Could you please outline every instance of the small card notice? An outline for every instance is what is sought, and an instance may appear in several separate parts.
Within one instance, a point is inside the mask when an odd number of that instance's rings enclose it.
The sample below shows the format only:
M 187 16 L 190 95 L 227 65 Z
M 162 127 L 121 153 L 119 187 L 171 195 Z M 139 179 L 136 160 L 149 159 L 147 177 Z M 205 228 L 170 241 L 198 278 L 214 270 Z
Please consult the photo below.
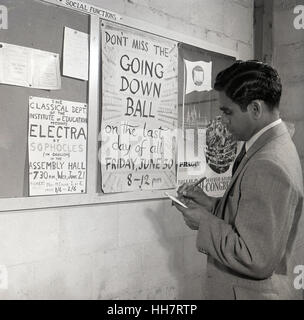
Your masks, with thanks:
M 64 41 L 63 62 L 63 75 L 66 76 L 79 79 L 88 81 L 89 75 L 89 35 L 69 28 L 65 27 Z

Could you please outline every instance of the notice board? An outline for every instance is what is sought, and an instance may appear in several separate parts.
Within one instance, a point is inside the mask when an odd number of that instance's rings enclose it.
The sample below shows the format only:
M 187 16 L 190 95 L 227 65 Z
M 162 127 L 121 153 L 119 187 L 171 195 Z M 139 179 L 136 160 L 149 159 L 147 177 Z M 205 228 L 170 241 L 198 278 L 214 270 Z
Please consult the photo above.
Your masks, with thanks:
M 3 84 L 0 85 L 0 110 L 1 114 L 0 121 L 0 178 L 2 182 L 0 186 L 0 197 L 4 198 L 21 197 L 29 197 L 29 191 L 28 135 L 29 111 L 29 97 L 41 97 L 51 99 L 73 101 L 81 103 L 87 103 L 88 99 L 88 82 L 66 77 L 62 77 L 61 89 L 55 91 L 35 89 Z M 89 16 L 78 12 L 45 3 L 41 1 L 29 0 L 4 0 L 0 2 L 8 9 L 8 30 L 0 30 L 0 42 L 49 52 L 53 52 L 62 56 L 63 51 L 64 31 L 64 27 L 67 26 L 85 33 L 89 33 Z
M 60 83 L 50 78 L 50 85 L 56 91 L 0 83 L 1 107 L 0 128 L 0 175 L 2 183 L 0 187 L 0 202 L 2 211 L 38 208 L 164 198 L 164 190 L 173 190 L 187 176 L 189 181 L 196 181 L 202 174 L 202 163 L 198 163 L 197 158 L 206 158 L 205 149 L 200 149 L 209 122 L 219 116 L 218 95 L 212 88 L 216 74 L 233 63 L 237 55 L 235 51 L 216 46 L 206 42 L 108 11 L 85 3 L 75 8 L 70 1 L 45 0 L 5 0 L 1 2 L 8 10 L 8 30 L 0 30 L 0 42 L 51 53 L 60 61 Z M 38 187 L 31 198 L 29 192 L 30 170 L 36 171 L 40 164 L 29 162 L 29 157 L 49 157 L 48 153 L 44 154 L 31 147 L 28 138 L 29 129 L 33 138 L 47 136 L 52 139 L 54 132 L 67 139 L 60 145 L 73 144 L 71 140 L 82 139 L 77 150 L 87 149 L 87 159 L 81 156 L 70 162 L 49 160 L 47 166 L 55 168 L 61 179 L 76 179 L 75 173 L 68 175 L 63 169 L 66 163 L 68 169 L 77 170 L 81 184 L 66 185 L 68 192 L 75 192 L 79 195 L 67 195 L 50 181 L 56 177 L 46 172 L 33 174 L 48 183 L 42 193 L 38 183 Z M 89 37 L 89 70 L 82 64 L 81 80 L 64 75 L 62 61 L 64 54 L 64 35 L 72 32 L 77 29 L 74 41 L 78 36 Z M 77 119 L 87 125 L 76 125 L 64 129 L 47 122 L 56 114 L 49 114 L 47 110 L 41 111 L 41 106 L 46 104 L 61 106 L 66 112 L 59 117 Z M 73 114 L 72 106 L 81 110 L 81 114 Z M 55 190 L 61 195 L 46 196 Z M 191 91 L 190 81 L 198 90 Z M 31 143 L 39 145 L 40 141 L 34 139 Z M 215 180 L 213 187 L 222 185 Z M 53 141 L 44 141 L 51 146 Z M 43 118 L 45 123 L 38 121 Z
M 211 196 L 221 196 L 229 184 L 233 163 L 238 151 L 238 145 L 227 132 L 219 117 L 218 93 L 212 89 L 217 73 L 232 64 L 235 58 L 203 49 L 181 42 L 174 41 L 155 35 L 115 23 L 102 22 L 101 27 L 101 56 L 102 60 L 101 105 L 102 114 L 100 136 L 101 188 L 104 193 L 175 188 L 185 182 L 195 182 L 204 176 L 207 177 L 204 186 L 207 193 Z M 219 139 L 223 141 L 216 150 L 214 146 Z M 220 129 L 222 136 L 216 134 Z

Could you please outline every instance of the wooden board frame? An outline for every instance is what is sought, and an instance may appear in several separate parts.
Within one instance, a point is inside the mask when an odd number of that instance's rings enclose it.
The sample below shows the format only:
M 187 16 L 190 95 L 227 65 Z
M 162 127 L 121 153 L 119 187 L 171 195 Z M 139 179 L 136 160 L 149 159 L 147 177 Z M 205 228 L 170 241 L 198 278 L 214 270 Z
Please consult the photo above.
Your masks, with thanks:
M 166 198 L 164 192 L 169 190 L 161 190 L 106 194 L 97 192 L 98 162 L 99 105 L 100 79 L 99 68 L 95 67 L 100 65 L 100 28 L 101 18 L 96 15 L 90 15 L 90 55 L 89 98 L 88 126 L 87 173 L 87 194 L 56 195 L 33 197 L 11 198 L 4 198 L 0 199 L 0 212 L 40 209 L 47 208 L 88 205 L 117 203 L 122 202 L 152 200 Z M 165 35 L 168 39 L 181 42 L 207 50 L 233 57 L 238 59 L 238 52 L 204 41 L 165 29 L 152 24 L 125 16 L 117 15 L 120 17 L 119 24 L 137 29 L 157 35 Z M 58 6 L 67 7 L 59 0 L 39 0 L 39 1 Z M 74 10 L 84 13 L 80 10 L 70 8 Z M 113 21 L 108 18 L 103 20 Z

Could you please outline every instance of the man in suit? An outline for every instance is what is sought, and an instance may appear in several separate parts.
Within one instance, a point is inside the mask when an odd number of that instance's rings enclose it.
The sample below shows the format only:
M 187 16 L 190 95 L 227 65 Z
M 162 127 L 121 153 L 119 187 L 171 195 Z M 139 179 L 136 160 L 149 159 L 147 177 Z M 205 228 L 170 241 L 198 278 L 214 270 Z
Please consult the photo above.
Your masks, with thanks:
M 303 186 L 301 166 L 297 152 L 286 127 L 280 118 L 279 107 L 282 87 L 279 75 L 271 66 L 257 61 L 236 61 L 233 65 L 217 75 L 214 87 L 219 93 L 223 120 L 232 134 L 239 140 L 244 142 L 243 148 L 235 162 L 231 181 L 223 197 L 219 199 L 207 196 L 201 189 L 190 185 L 183 185 L 178 192 L 181 199 L 190 199 L 187 210 L 174 202 L 175 207 L 182 213 L 186 224 L 192 229 L 197 231 L 197 247 L 199 251 L 208 254 L 206 287 L 208 299 L 302 299 L 302 290 L 296 290 L 294 286 L 295 273 L 293 268 L 297 265 L 304 265 L 304 228 L 302 211 L 303 207 Z

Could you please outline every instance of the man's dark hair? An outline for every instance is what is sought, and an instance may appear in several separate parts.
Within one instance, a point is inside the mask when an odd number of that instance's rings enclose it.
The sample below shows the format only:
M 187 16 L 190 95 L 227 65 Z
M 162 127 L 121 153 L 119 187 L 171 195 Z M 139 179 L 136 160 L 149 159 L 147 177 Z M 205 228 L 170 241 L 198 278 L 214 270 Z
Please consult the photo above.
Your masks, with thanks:
M 267 105 L 270 111 L 279 107 L 280 98 L 281 98 L 282 87 L 280 78 L 276 70 L 269 65 L 255 60 L 242 61 L 238 60 L 233 65 L 222 71 L 218 74 L 213 88 L 218 91 L 224 91 L 227 96 L 235 103 L 239 105 L 242 111 L 246 111 L 248 105 L 255 99 L 264 101 Z

